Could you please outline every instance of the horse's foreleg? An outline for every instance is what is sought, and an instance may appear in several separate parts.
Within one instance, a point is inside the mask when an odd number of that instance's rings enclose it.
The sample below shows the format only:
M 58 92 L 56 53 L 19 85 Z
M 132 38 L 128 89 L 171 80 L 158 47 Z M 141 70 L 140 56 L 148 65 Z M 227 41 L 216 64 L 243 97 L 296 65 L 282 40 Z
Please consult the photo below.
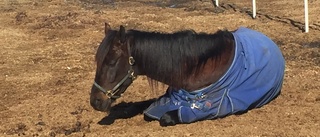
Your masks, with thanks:
M 180 123 L 178 115 L 178 110 L 174 110 L 172 111 L 166 112 L 160 119 L 159 121 L 161 126 L 173 126 Z

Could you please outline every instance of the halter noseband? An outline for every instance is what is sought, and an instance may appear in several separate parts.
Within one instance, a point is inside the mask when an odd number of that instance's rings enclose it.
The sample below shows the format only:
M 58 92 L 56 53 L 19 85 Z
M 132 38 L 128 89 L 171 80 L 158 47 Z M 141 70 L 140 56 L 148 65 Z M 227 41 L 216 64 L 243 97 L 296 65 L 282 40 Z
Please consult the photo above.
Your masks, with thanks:
M 130 66 L 130 67 L 126 76 L 119 81 L 111 90 L 106 90 L 95 81 L 94 82 L 94 86 L 95 86 L 110 98 L 115 99 L 122 97 L 121 96 L 121 95 L 118 96 L 114 95 L 120 91 L 119 89 L 122 84 L 128 79 L 130 78 L 132 81 L 136 79 L 136 75 L 135 77 L 134 74 L 133 66 L 135 62 L 134 58 L 131 55 L 130 46 L 129 42 L 127 45 L 129 57 L 128 62 Z

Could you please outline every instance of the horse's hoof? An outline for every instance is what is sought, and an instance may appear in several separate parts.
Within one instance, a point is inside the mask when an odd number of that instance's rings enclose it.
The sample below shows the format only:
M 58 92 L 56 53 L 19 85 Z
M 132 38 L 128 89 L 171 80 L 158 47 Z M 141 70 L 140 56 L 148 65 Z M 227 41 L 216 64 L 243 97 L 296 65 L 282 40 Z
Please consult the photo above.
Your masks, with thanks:
M 165 115 L 161 117 L 159 121 L 161 127 L 162 126 L 164 127 L 169 126 L 173 126 L 177 124 L 174 120 L 172 120 L 170 116 L 166 115 Z
M 150 122 L 155 120 L 157 119 L 154 119 L 150 117 L 149 117 L 146 115 L 144 115 L 144 120 L 148 122 Z
M 176 110 L 172 111 L 170 111 L 166 113 L 161 117 L 159 121 L 161 127 L 162 126 L 173 126 L 177 124 L 179 124 L 178 111 Z

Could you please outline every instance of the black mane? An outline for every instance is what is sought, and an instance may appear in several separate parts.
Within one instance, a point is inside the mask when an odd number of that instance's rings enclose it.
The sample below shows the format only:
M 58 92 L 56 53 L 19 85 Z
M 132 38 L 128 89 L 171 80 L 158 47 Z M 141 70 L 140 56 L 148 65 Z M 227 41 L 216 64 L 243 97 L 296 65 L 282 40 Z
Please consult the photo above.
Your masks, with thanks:
M 232 33 L 226 30 L 220 30 L 213 34 L 197 33 L 192 30 L 187 30 L 174 33 L 170 33 L 148 32 L 133 30 L 129 30 L 127 36 L 128 37 L 132 37 L 131 48 L 132 54 L 136 61 L 136 65 L 146 72 L 143 72 L 150 78 L 159 81 L 164 81 L 173 85 L 181 86 L 182 79 L 186 79 L 192 74 L 196 74 L 199 69 L 206 63 L 208 59 L 213 58 L 219 60 L 221 54 L 228 49 L 226 45 L 230 45 L 227 41 L 231 39 L 233 40 L 233 36 Z

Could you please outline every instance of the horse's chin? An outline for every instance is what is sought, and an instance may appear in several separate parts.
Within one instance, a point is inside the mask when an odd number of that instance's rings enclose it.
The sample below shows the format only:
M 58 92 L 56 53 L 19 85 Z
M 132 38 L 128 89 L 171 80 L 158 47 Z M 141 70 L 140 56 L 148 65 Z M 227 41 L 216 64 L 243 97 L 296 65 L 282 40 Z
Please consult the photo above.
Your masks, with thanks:
M 94 108 L 94 109 L 101 112 L 105 112 L 109 113 L 111 109 L 112 105 L 113 102 L 115 102 L 111 100 L 113 99 L 108 99 L 104 100 L 102 104 L 99 106 L 92 107 Z

